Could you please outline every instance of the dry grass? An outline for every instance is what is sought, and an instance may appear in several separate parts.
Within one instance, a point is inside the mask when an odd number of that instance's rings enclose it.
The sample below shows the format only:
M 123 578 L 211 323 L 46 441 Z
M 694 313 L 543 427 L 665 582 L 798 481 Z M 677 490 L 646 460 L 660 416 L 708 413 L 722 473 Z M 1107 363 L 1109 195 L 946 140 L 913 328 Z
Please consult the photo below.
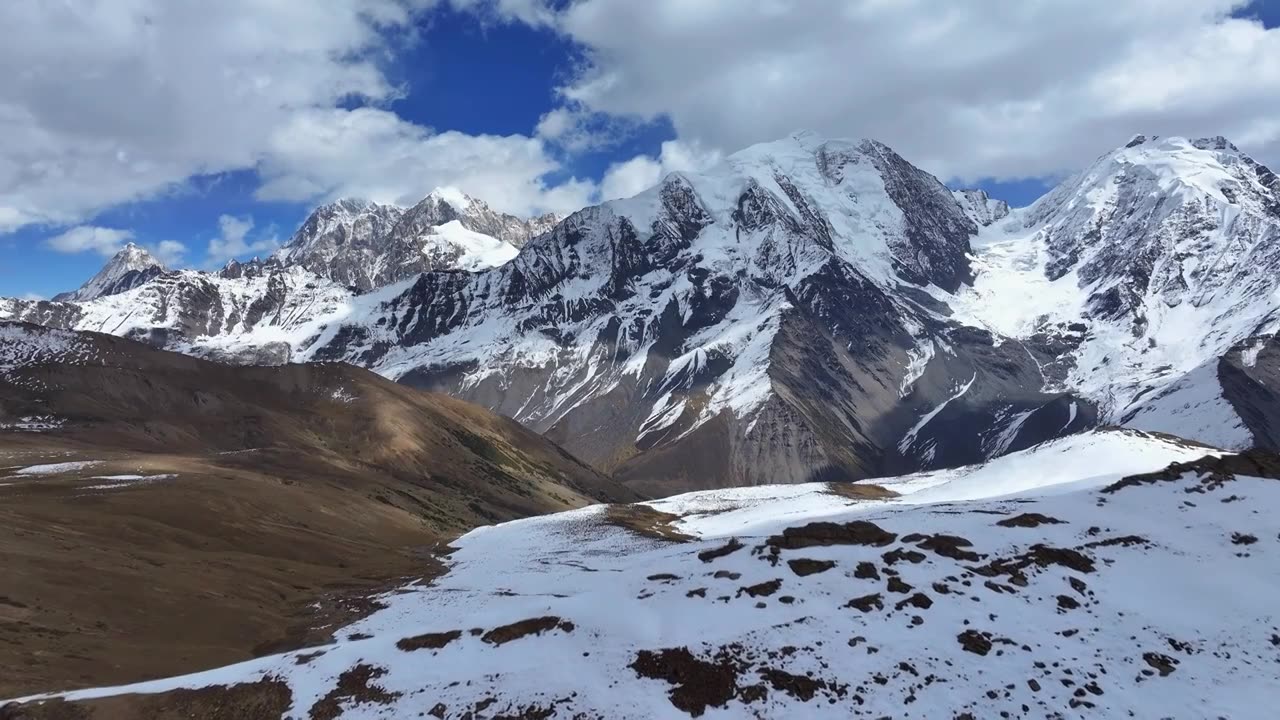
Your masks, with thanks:
M 854 500 L 877 500 L 894 498 L 899 496 L 899 494 L 881 486 L 867 483 L 838 482 L 827 483 L 826 493 Z
M 678 515 L 662 512 L 643 504 L 618 505 L 607 506 L 605 513 L 605 522 L 629 530 L 645 537 L 672 542 L 688 542 L 694 540 L 694 538 L 675 529 L 672 524 L 680 519 Z

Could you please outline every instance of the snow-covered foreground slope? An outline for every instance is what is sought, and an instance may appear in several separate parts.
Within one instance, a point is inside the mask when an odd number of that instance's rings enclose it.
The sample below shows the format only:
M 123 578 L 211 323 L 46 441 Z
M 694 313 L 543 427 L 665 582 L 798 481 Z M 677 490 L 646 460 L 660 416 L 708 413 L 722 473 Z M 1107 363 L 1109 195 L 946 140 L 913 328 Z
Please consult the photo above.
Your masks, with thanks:
M 1280 692 L 1280 594 L 1279 483 L 1274 465 L 1231 457 L 1140 480 L 1120 478 L 1203 457 L 1207 449 L 1135 432 L 1106 432 L 1066 438 L 977 467 L 891 479 L 882 486 L 901 495 L 868 500 L 825 484 L 764 487 L 690 494 L 643 506 L 602 506 L 474 530 L 456 542 L 448 573 L 429 585 L 412 585 L 382 598 L 389 606 L 339 633 L 340 642 L 181 678 L 68 694 L 69 700 L 253 682 L 277 688 L 288 700 L 287 717 L 579 717 L 998 717 L 1271 717 L 1269 704 Z

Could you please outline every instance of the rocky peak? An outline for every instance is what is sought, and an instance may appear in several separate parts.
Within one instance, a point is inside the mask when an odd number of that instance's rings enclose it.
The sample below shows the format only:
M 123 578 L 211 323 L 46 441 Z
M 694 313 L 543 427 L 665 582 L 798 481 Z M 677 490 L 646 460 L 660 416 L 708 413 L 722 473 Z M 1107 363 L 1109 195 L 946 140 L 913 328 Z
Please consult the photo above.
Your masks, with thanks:
M 979 189 L 962 189 L 953 191 L 954 198 L 969 218 L 977 225 L 981 227 L 986 227 L 1008 216 L 1010 212 L 1010 207 L 1005 201 L 991 198 L 986 191 Z
M 143 247 L 129 242 L 112 257 L 108 261 L 99 272 L 77 290 L 55 296 L 54 300 L 82 302 L 127 291 L 165 271 L 164 266 Z

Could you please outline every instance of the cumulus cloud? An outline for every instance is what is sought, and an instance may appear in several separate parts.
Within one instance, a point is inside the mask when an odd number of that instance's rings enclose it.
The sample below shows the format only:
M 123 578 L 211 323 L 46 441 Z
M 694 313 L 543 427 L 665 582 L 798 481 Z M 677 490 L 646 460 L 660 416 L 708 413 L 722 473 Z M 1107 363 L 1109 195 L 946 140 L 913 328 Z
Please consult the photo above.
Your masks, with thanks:
M 419 201 L 430 189 L 441 186 L 456 187 L 503 211 L 521 214 L 576 210 L 586 204 L 595 188 L 591 182 L 572 179 L 550 186 L 543 177 L 559 168 L 541 139 L 522 136 L 470 135 L 453 131 L 438 133 L 405 121 L 389 111 L 363 107 L 352 111 L 329 109 L 299 113 L 270 137 L 268 158 L 259 166 L 264 182 L 258 193 L 259 199 L 300 201 L 356 195 L 380 202 L 407 205 Z
M 1280 34 L 1249 18 L 1244 0 L 1079 0 L 1072 2 L 1028 2 L 1024 0 L 902 1 L 688 0 L 579 0 L 559 9 L 553 25 L 584 48 L 585 65 L 560 91 L 565 100 L 593 112 L 646 119 L 669 117 L 680 139 L 730 151 L 806 128 L 835 137 L 875 137 L 943 178 L 1038 177 L 1074 170 L 1135 134 L 1227 135 L 1262 159 L 1280 160 Z M 637 162 L 629 171 L 653 170 Z
M 601 200 L 630 197 L 657 184 L 666 174 L 678 171 L 698 171 L 715 164 L 721 157 L 720 152 L 705 150 L 695 144 L 689 144 L 678 141 L 667 141 L 662 144 L 659 157 L 655 158 L 645 155 L 640 155 L 623 162 L 612 165 L 606 172 L 601 184 Z
M 172 240 L 162 240 L 149 250 L 157 260 L 167 267 L 178 267 L 184 264 L 185 256 L 187 252 L 187 248 L 185 244 L 181 242 Z
M 87 225 L 81 225 L 69 229 L 45 240 L 45 246 L 54 251 L 65 254 L 73 254 L 91 252 L 106 258 L 112 257 L 128 243 L 133 243 L 136 234 L 131 230 Z M 182 264 L 187 248 L 183 243 L 172 240 L 163 240 L 155 244 L 141 243 L 143 247 L 165 266 L 174 267 Z
M 70 254 L 93 252 L 105 257 L 111 257 L 135 236 L 131 230 L 117 229 L 86 225 L 71 228 L 60 234 L 46 240 L 46 246 L 59 253 Z
M 5 42 L 0 44 L 0 66 L 16 70 L 0 74 L 0 234 L 33 224 L 62 225 L 81 224 L 105 208 L 182 189 L 191 177 L 247 169 L 264 170 L 263 196 L 316 202 L 340 192 L 401 197 L 425 194 L 443 177 L 478 195 L 507 184 L 514 188 L 501 201 L 508 208 L 541 207 L 540 191 L 562 204 L 576 189 L 548 185 L 529 173 L 557 169 L 538 139 L 477 137 L 433 132 L 382 109 L 407 90 L 389 82 L 381 66 L 415 36 L 416 22 L 438 0 L 336 0 L 322 3 L 239 0 L 199 3 L 138 0 L 105 3 L 88 0 L 0 3 L 0 27 L 5 27 Z M 507 0 L 495 6 L 503 13 L 534 24 L 543 13 L 538 3 Z M 335 139 L 357 141 L 358 152 L 305 145 Z M 515 158 L 510 174 L 502 178 L 500 162 Z M 444 150 L 452 167 L 435 155 Z
M 224 214 L 219 217 L 219 236 L 210 239 L 207 250 L 207 264 L 211 266 L 221 265 L 232 259 L 253 254 L 265 254 L 276 249 L 280 245 L 277 237 L 272 233 L 260 234 L 255 240 L 249 237 L 255 225 L 253 218 L 249 216 L 240 217 Z

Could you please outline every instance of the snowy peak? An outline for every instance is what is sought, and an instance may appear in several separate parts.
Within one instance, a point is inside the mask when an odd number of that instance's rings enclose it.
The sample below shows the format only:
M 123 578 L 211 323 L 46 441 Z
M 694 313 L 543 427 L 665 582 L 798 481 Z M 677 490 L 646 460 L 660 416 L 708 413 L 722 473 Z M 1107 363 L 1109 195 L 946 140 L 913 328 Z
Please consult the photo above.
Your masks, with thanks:
M 1248 446 L 1248 434 L 1219 381 L 1219 361 L 1234 345 L 1280 329 L 1280 179 L 1223 137 L 1193 139 L 1139 135 L 1107 154 L 1030 206 L 985 230 L 976 242 L 978 272 L 974 294 L 961 293 L 954 308 L 974 314 L 982 325 L 1002 335 L 1044 342 L 1047 383 L 1074 388 L 1099 405 L 1101 421 L 1158 429 L 1235 447 Z
M 272 257 L 283 265 L 297 265 L 336 282 L 367 292 L 425 272 L 459 270 L 475 271 L 500 265 L 512 259 L 527 240 L 550 229 L 560 218 L 550 215 L 530 220 L 496 212 L 484 202 L 448 187 L 435 189 L 421 201 L 408 209 L 349 198 L 317 208 L 291 240 Z
M 952 191 L 954 197 L 969 218 L 977 225 L 981 227 L 986 227 L 1008 216 L 1010 212 L 1010 207 L 1005 201 L 992 198 L 982 189 L 962 189 Z
M 97 274 L 75 291 L 58 295 L 53 299 L 61 301 L 76 301 L 83 302 L 127 291 L 151 279 L 165 270 L 164 266 L 145 249 L 130 242 L 114 255 Z

